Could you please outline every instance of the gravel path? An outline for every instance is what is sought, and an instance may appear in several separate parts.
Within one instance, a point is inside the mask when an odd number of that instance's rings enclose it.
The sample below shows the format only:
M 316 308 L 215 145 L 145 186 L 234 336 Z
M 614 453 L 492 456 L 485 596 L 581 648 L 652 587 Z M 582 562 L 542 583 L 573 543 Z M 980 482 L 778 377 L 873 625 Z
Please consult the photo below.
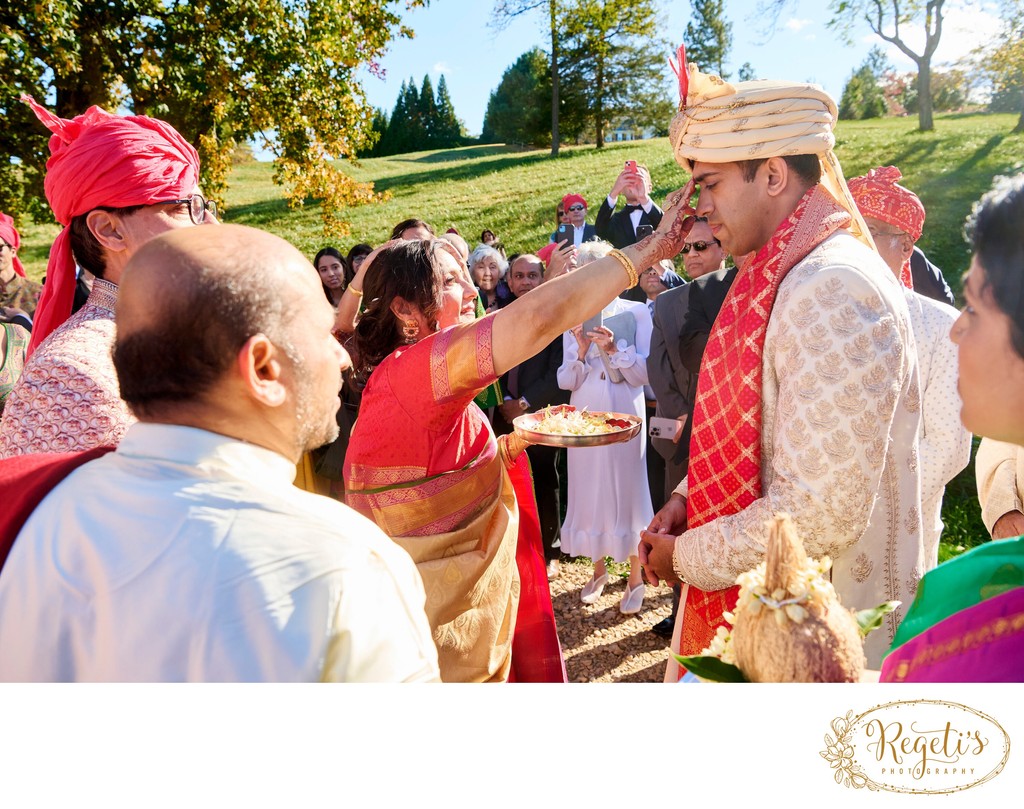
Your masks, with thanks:
M 619 603 L 626 585 L 626 566 L 609 566 L 610 579 L 597 603 L 588 606 L 581 603 L 580 592 L 592 575 L 593 569 L 589 562 L 562 561 L 560 577 L 549 583 L 556 621 L 570 682 L 662 682 L 667 659 L 669 642 L 651 632 L 650 628 L 670 614 L 672 599 L 671 588 L 647 586 L 643 608 L 636 615 L 624 615 L 619 612 Z

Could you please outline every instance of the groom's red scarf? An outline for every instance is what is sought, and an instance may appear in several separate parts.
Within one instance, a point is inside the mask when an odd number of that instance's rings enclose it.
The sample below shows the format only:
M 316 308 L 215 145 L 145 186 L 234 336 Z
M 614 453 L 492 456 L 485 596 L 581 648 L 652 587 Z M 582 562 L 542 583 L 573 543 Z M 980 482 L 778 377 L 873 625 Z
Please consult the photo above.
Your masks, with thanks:
M 17 456 L 0 461 L 0 501 L 3 505 L 0 515 L 0 569 L 1 571 L 17 536 L 31 514 L 48 493 L 73 471 L 85 463 L 112 451 L 114 447 L 100 447 L 83 452 L 54 454 L 42 453 Z
M 768 242 L 738 274 L 711 329 L 698 380 L 688 472 L 687 524 L 690 529 L 740 511 L 761 497 L 762 359 L 768 323 L 780 284 L 790 270 L 835 231 L 848 225 L 852 217 L 819 185 L 807 192 L 789 217 L 777 229 Z M 683 608 L 677 653 L 698 656 L 710 643 L 718 627 L 725 625 L 723 613 L 735 609 L 738 587 L 717 591 L 703 591 L 690 585 Z

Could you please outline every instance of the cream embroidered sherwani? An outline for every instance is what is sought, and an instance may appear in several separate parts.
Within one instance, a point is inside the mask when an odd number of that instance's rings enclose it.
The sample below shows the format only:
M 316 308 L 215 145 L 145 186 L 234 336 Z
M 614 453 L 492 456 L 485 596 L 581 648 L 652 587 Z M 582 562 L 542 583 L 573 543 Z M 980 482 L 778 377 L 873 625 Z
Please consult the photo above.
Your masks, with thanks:
M 960 419 L 961 401 L 957 388 L 958 372 L 957 348 L 949 336 L 951 326 L 960 314 L 955 308 L 907 289 L 906 296 L 918 354 L 922 396 L 922 423 L 920 439 L 920 457 L 922 496 L 922 524 L 926 571 L 938 565 L 938 548 L 942 529 L 941 510 L 945 485 L 970 462 L 971 436 Z
M 118 286 L 98 278 L 85 305 L 47 338 L 29 358 L 18 382 L 7 401 L 0 426 L 0 458 L 39 452 L 67 452 L 117 444 L 134 419 L 119 394 L 119 387 L 111 356 L 115 333 L 114 312 Z
M 921 416 L 917 359 L 906 301 L 901 287 L 877 254 L 841 230 L 820 245 L 790 271 L 782 282 L 767 328 L 762 367 L 762 497 L 743 510 L 682 533 L 675 543 L 674 565 L 682 580 L 708 591 L 730 587 L 738 575 L 763 561 L 767 520 L 778 511 L 789 512 L 810 556 L 833 558 L 832 580 L 844 605 L 853 609 L 868 608 L 889 600 L 903 601 L 903 608 L 889 616 L 884 627 L 869 636 L 866 648 L 869 666 L 876 668 L 918 586 L 923 560 L 918 440 Z M 686 481 L 676 491 L 686 495 Z

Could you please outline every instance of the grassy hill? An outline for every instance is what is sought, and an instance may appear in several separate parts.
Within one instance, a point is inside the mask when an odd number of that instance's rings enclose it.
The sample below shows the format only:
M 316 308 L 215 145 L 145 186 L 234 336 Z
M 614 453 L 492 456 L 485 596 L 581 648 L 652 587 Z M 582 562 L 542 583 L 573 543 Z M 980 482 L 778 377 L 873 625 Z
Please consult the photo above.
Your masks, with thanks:
M 486 227 L 496 232 L 510 251 L 534 250 L 547 242 L 555 224 L 553 212 L 556 200 L 569 191 L 584 194 L 594 212 L 626 159 L 635 158 L 649 167 L 655 183 L 654 198 L 659 201 L 688 179 L 672 157 L 667 138 L 609 145 L 599 151 L 587 146 L 565 148 L 556 160 L 546 152 L 491 145 L 370 159 L 351 169 L 353 175 L 391 193 L 389 202 L 349 210 L 351 235 L 335 243 L 345 249 L 359 241 L 378 243 L 387 237 L 394 223 L 413 215 L 426 220 L 442 230 L 454 225 L 471 242 Z M 903 171 L 906 185 L 919 193 L 929 214 L 920 244 L 956 290 L 968 259 L 962 235 L 963 222 L 973 202 L 990 186 L 993 175 L 1024 170 L 1024 136 L 1009 134 L 1017 121 L 1014 115 L 938 115 L 933 133 L 915 132 L 916 118 L 891 118 L 862 122 L 841 122 L 837 132 L 837 152 L 847 178 L 860 174 L 877 165 L 895 164 Z M 272 181 L 272 166 L 264 163 L 251 163 L 235 167 L 227 197 L 226 220 L 260 227 L 285 237 L 310 256 L 330 241 L 323 239 L 317 202 L 310 202 L 299 210 L 289 210 Z M 24 229 L 22 258 L 32 276 L 41 277 L 55 226 L 30 225 Z
M 655 181 L 654 198 L 659 201 L 688 179 L 672 157 L 666 138 L 609 145 L 599 151 L 589 146 L 565 147 L 557 160 L 546 152 L 490 145 L 365 160 L 350 171 L 358 180 L 373 181 L 377 189 L 391 193 L 389 202 L 349 210 L 350 236 L 332 242 L 345 252 L 355 242 L 381 243 L 398 221 L 415 215 L 442 231 L 454 225 L 472 244 L 484 227 L 496 232 L 510 252 L 536 249 L 547 243 L 555 224 L 553 211 L 557 200 L 567 192 L 583 193 L 594 213 L 627 158 L 647 164 Z M 904 184 L 922 196 L 928 215 L 920 245 L 934 262 L 944 269 L 949 284 L 959 293 L 961 276 L 969 259 L 962 233 L 964 218 L 996 175 L 1024 171 L 1024 135 L 1013 135 L 1016 115 L 937 115 L 934 132 L 915 132 L 916 118 L 891 118 L 862 122 L 841 122 L 837 132 L 837 153 L 848 178 L 879 165 L 897 164 L 905 176 Z M 299 210 L 289 210 L 273 182 L 270 164 L 250 163 L 235 167 L 227 197 L 226 221 L 258 226 L 288 239 L 309 256 L 333 240 L 323 239 L 317 203 L 311 202 Z M 944 517 L 947 526 L 945 555 L 982 535 L 971 466 L 948 487 Z M 23 229 L 22 257 L 32 277 L 41 277 L 56 226 L 29 225 Z

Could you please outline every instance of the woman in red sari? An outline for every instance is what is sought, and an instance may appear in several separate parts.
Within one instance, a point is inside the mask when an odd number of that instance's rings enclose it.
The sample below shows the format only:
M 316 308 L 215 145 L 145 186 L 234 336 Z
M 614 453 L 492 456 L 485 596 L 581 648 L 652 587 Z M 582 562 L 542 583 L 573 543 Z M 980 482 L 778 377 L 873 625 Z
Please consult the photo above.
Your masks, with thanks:
M 533 565 L 516 564 L 520 514 L 513 472 L 526 460 L 514 438 L 499 445 L 482 411 L 472 402 L 477 393 L 510 369 L 540 351 L 558 335 L 596 313 L 621 291 L 637 282 L 636 271 L 677 253 L 691 221 L 681 215 L 692 188 L 674 194 L 658 233 L 575 272 L 545 284 L 493 314 L 475 320 L 476 291 L 464 269 L 442 241 L 393 242 L 380 249 L 364 279 L 364 311 L 355 330 L 358 353 L 364 371 L 371 369 L 346 459 L 345 477 L 350 505 L 371 518 L 413 557 L 424 581 L 427 613 L 438 649 L 443 681 L 499 681 L 509 679 L 554 679 L 550 634 L 536 613 L 550 608 L 543 558 L 536 547 L 536 580 L 522 582 L 523 595 L 534 608 L 519 610 L 520 573 L 532 578 Z

